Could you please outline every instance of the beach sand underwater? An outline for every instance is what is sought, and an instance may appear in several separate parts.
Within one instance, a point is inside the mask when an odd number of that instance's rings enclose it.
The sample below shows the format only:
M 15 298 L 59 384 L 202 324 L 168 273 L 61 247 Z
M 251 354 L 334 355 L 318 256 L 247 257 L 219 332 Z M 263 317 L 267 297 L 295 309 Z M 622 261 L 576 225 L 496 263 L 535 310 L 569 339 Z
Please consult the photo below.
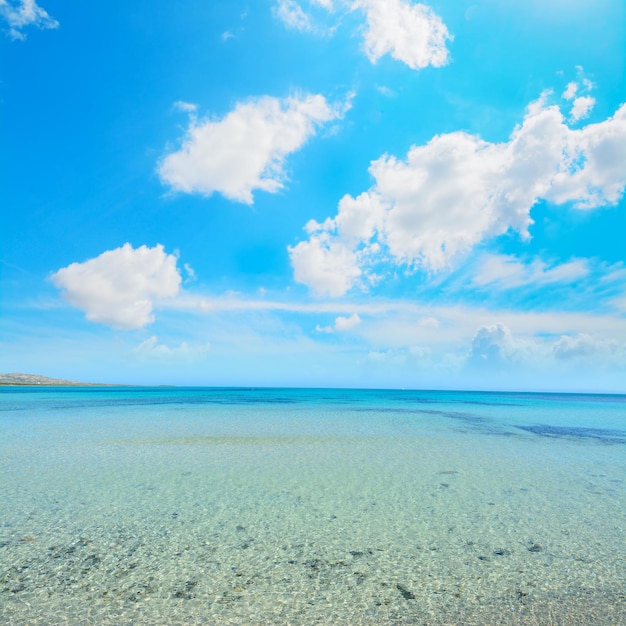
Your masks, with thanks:
M 351 390 L 166 388 L 5 388 L 0 389 L 1 520 L 0 525 L 0 622 L 8 625 L 79 624 L 110 625 L 267 624 L 293 625 L 478 624 L 595 625 L 626 624 L 626 396 L 595 395 Z

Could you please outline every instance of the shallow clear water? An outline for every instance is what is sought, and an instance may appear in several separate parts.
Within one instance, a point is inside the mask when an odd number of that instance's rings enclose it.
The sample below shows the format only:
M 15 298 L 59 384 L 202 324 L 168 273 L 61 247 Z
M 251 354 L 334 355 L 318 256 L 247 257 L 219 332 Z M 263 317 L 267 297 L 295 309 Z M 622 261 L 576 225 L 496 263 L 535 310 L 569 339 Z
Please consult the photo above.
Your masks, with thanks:
M 13 624 L 626 624 L 626 495 L 626 396 L 332 390 L 129 388 L 1 388 L 0 393 L 1 514 L 0 523 L 0 622 Z

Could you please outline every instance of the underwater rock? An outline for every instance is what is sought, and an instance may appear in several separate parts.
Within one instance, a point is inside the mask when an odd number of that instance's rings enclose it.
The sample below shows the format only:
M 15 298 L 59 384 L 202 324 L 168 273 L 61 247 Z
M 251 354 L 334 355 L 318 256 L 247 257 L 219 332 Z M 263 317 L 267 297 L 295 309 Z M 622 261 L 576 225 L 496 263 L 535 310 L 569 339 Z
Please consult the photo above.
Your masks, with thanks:
M 198 584 L 198 581 L 190 580 L 187 581 L 177 589 L 174 591 L 173 596 L 176 598 L 187 599 L 191 599 L 195 597 L 193 590 Z
M 396 587 L 405 600 L 412 600 L 416 599 L 415 594 L 399 583 L 395 585 L 397 586 Z

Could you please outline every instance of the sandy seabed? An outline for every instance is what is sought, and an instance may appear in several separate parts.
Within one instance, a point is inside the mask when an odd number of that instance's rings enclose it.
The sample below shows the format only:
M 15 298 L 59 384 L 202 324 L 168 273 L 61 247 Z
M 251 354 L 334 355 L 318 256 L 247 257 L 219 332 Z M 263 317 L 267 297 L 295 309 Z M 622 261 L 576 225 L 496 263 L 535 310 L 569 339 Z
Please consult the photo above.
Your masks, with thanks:
M 194 421 L 147 433 L 146 423 L 113 428 L 93 422 L 87 437 L 77 423 L 49 424 L 35 436 L 10 430 L 3 444 L 2 492 L 3 514 L 0 523 L 0 623 L 9 625 L 66 624 L 120 625 L 265 624 L 383 625 L 387 624 L 462 625 L 626 625 L 626 518 L 624 445 L 592 439 L 556 439 L 523 432 L 514 436 L 484 429 L 422 427 L 418 434 L 403 422 L 396 428 L 350 434 L 334 432 L 255 432 L 230 435 Z

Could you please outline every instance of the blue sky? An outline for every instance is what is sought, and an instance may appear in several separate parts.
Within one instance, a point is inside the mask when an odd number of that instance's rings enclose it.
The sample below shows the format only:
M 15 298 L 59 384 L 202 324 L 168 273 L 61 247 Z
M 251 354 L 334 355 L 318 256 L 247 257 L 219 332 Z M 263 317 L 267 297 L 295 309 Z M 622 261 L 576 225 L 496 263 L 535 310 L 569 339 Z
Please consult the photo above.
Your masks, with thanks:
M 622 0 L 436 1 L 424 5 L 403 0 L 118 1 L 0 0 L 0 201 L 3 216 L 0 237 L 0 370 L 112 383 L 626 391 L 626 13 Z

